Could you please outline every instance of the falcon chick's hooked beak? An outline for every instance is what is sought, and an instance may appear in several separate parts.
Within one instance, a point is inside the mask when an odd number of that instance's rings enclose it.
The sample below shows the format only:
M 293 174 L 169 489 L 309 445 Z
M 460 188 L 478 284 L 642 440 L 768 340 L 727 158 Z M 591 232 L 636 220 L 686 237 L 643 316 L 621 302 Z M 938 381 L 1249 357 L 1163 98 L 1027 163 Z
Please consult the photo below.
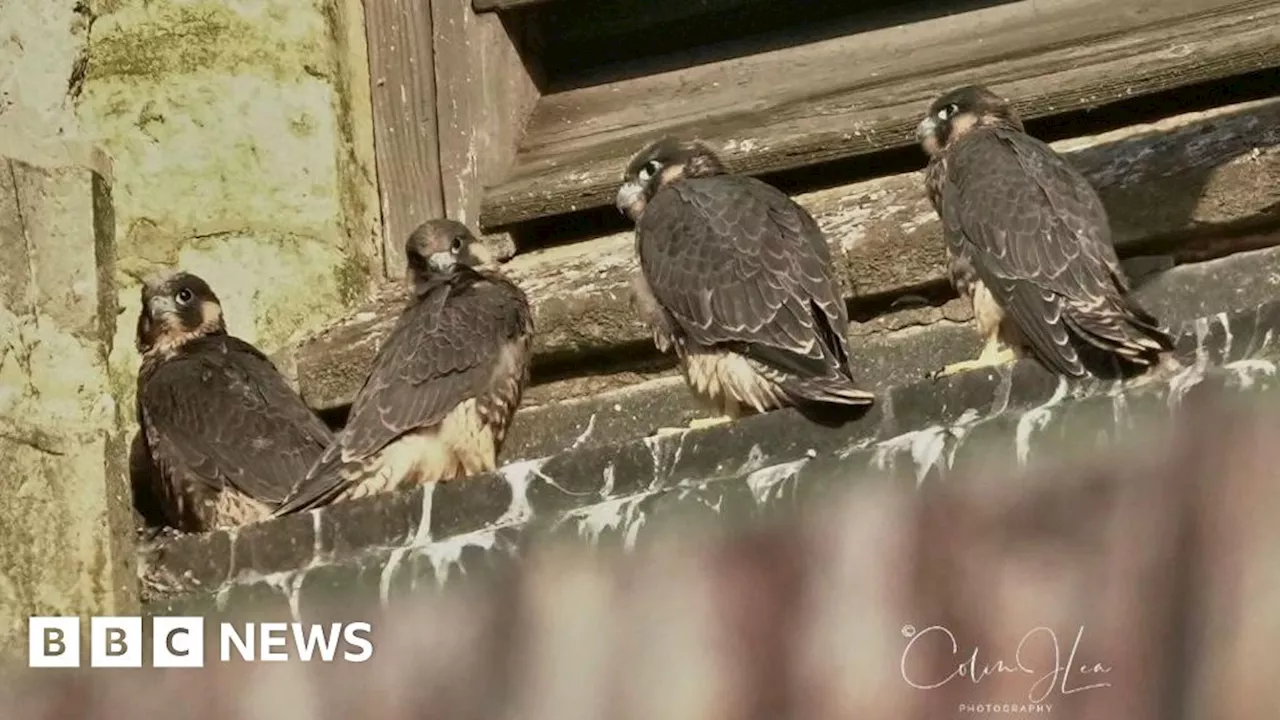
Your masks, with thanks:
M 982 126 L 1001 126 L 1023 131 L 1021 121 L 1006 100 L 982 86 L 964 86 L 946 92 L 931 104 L 926 114 L 916 127 L 916 137 L 922 148 L 931 157 L 936 156 L 975 127 Z
M 931 138 L 936 138 L 940 125 L 939 121 L 935 115 L 928 115 L 920 121 L 916 129 L 916 140 L 922 142 Z
M 453 270 L 457 263 L 457 259 L 453 252 L 435 252 L 428 256 L 427 261 L 427 265 L 433 272 L 442 273 L 447 273 Z
M 929 114 L 921 120 L 916 129 L 916 137 L 926 154 L 931 157 L 937 154 L 941 149 L 942 144 L 939 139 L 939 135 L 942 128 L 937 116 L 933 114 Z
M 178 271 L 157 275 L 145 281 L 141 290 L 141 308 L 136 329 L 135 348 L 142 354 L 158 349 L 162 352 L 170 352 L 193 338 L 226 333 L 220 301 L 207 283 L 202 278 L 186 272 Z
M 423 292 L 452 277 L 461 268 L 480 268 L 494 265 L 493 257 L 476 239 L 470 230 L 463 224 L 449 219 L 436 219 L 425 222 L 411 233 L 405 244 L 407 267 L 406 279 L 417 292 Z
M 147 301 L 146 310 L 152 320 L 157 320 L 165 315 L 178 312 L 178 307 L 176 299 L 166 294 L 155 294 Z
M 643 186 L 635 181 L 627 181 L 620 187 L 615 200 L 616 206 L 621 213 L 633 219 L 641 214 L 645 203 Z

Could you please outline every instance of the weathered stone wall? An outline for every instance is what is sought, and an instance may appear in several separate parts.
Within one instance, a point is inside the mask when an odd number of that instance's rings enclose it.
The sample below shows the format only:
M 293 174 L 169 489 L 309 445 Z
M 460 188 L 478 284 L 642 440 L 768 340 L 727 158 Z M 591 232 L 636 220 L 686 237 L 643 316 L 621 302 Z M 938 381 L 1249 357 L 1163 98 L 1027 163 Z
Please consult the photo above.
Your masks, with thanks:
M 342 0 L 226 2 L 222 0 L 101 0 L 91 5 L 83 86 L 75 101 L 81 130 L 114 158 L 121 305 L 128 314 L 136 311 L 138 278 L 175 263 L 205 277 L 221 296 L 232 332 L 275 353 L 297 334 L 321 327 L 362 296 L 381 270 L 367 69 L 360 1 Z M 133 328 L 122 322 L 112 361 L 118 393 L 131 392 L 137 360 L 129 342 Z
M 222 297 L 231 331 L 271 352 L 336 318 L 365 294 L 382 269 L 362 8 L 359 0 L 260 1 L 184 0 L 6 0 L 0 3 L 0 146 L 3 161 L 0 260 L 0 473 L 0 645 L 23 629 L 28 614 L 126 611 L 135 593 L 130 527 L 122 448 L 133 425 L 132 398 L 138 360 L 132 344 L 140 278 L 175 264 L 206 277 Z
M 118 320 L 113 270 L 115 251 L 107 161 L 100 156 L 94 170 L 76 164 L 77 157 L 92 156 L 91 151 L 69 152 L 59 143 L 43 147 L 0 142 L 0 335 L 0 563 L 0 659 L 25 647 L 27 615 L 133 613 L 137 602 L 133 523 L 126 474 L 121 408 L 110 395 L 107 361 Z

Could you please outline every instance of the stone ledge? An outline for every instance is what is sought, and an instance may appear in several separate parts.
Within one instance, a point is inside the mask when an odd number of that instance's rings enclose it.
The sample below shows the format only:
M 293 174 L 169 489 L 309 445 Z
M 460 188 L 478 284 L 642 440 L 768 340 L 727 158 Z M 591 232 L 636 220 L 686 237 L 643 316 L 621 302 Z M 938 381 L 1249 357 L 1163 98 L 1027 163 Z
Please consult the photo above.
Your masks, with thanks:
M 783 480 L 794 485 L 786 502 L 798 502 L 866 466 L 916 484 L 976 454 L 973 438 L 984 437 L 1024 460 L 1034 437 L 1053 437 L 1062 418 L 1110 432 L 1124 424 L 1124 408 L 1150 407 L 1163 401 L 1175 408 L 1191 387 L 1246 389 L 1272 385 L 1280 349 L 1272 340 L 1280 325 L 1280 301 L 1270 299 L 1248 309 L 1220 312 L 1188 322 L 1176 340 L 1178 365 L 1125 383 L 1090 380 L 1069 382 L 1055 378 L 1032 361 L 894 388 L 864 416 L 842 427 L 815 426 L 787 410 L 748 418 L 731 425 L 602 447 L 573 449 L 554 456 L 511 464 L 494 473 L 459 482 L 342 504 L 230 532 L 182 538 L 157 548 L 150 571 L 153 611 L 226 611 L 246 602 L 299 612 L 301 587 L 353 587 L 386 600 L 393 594 L 446 576 L 459 561 L 464 569 L 489 566 L 520 550 L 531 533 L 547 530 L 631 544 L 651 519 L 694 512 L 723 516 L 757 512 L 761 503 L 779 505 Z M 1110 410 L 1111 424 L 1102 423 L 1101 410 Z
M 646 540 L 638 553 L 599 552 L 582 545 L 533 552 L 491 582 L 451 582 L 448 593 L 399 599 L 387 608 L 347 601 L 323 607 L 318 581 L 299 588 L 298 611 L 309 622 L 369 622 L 375 654 L 369 663 L 218 663 L 200 673 L 145 669 L 122 673 L 34 671 L 0 686 L 0 707 L 17 708 L 13 717 L 150 717 L 160 708 L 182 707 L 187 720 L 245 720 L 262 717 L 260 697 L 273 697 L 278 707 L 324 707 L 333 718 L 356 712 L 366 720 L 493 717 L 495 708 L 540 708 L 530 719 L 588 716 L 643 717 L 737 717 L 735 710 L 765 701 L 770 717 L 890 719 L 950 717 L 959 703 L 1000 707 L 1025 696 L 1036 677 L 997 679 L 978 688 L 964 681 L 938 692 L 921 692 L 902 682 L 899 663 L 910 629 L 941 620 L 966 647 L 980 641 L 985 657 L 1012 657 L 1015 641 L 1037 625 L 1056 629 L 1068 644 L 1083 627 L 1078 659 L 1116 668 L 1114 688 L 1047 697 L 1058 716 L 1136 720 L 1167 719 L 1170 701 L 1193 699 L 1205 717 L 1255 717 L 1243 708 L 1280 707 L 1280 690 L 1259 654 L 1273 646 L 1280 577 L 1273 550 L 1280 542 L 1276 395 L 1274 391 L 1190 407 L 1171 422 L 1159 404 L 1113 447 L 1022 471 L 987 469 L 921 488 L 844 477 L 840 497 L 822 500 L 822 510 L 724 533 L 691 529 Z M 653 688 L 684 682 L 694 675 L 729 681 L 655 709 Z M 1053 668 L 1053 645 L 1043 635 L 1031 657 L 1036 667 Z M 218 647 L 218 628 L 209 622 L 205 649 Z M 1084 426 L 1082 446 L 1092 446 L 1092 425 Z M 1167 663 L 1195 647 L 1190 663 Z M 261 597 L 283 612 L 282 595 Z M 786 637 L 786 653 L 772 639 Z
M 1148 251 L 1157 246 L 1173 247 L 1185 238 L 1280 218 L 1280 99 L 1234 105 L 1089 137 L 1054 143 L 1093 180 L 1109 210 L 1118 248 L 1124 256 Z M 841 281 L 853 298 L 901 294 L 944 281 L 944 251 L 937 220 L 922 191 L 922 175 L 916 172 L 803 194 L 796 199 L 813 213 L 833 244 Z M 632 234 L 624 232 L 572 245 L 553 247 L 517 256 L 505 268 L 531 295 L 536 321 L 535 364 L 581 354 L 614 352 L 631 343 L 645 343 L 649 338 L 629 305 L 628 283 L 636 268 Z M 399 312 L 399 292 L 392 287 L 358 312 L 300 344 L 296 352 L 300 392 L 311 406 L 327 410 L 349 404 L 382 340 Z

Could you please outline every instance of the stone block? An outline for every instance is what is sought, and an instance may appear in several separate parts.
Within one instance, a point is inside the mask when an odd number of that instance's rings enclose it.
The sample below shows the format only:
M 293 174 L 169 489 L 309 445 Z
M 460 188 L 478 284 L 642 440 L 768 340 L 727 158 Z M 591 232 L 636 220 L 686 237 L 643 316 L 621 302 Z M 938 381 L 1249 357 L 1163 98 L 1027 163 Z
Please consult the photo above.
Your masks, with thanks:
M 317 330 L 363 297 L 382 271 L 366 54 L 359 0 L 227 2 L 216 0 L 106 0 L 93 4 L 94 22 L 88 39 L 84 89 L 75 107 L 82 132 L 114 158 L 119 266 L 119 302 L 129 317 L 137 312 L 139 279 L 175 264 L 203 276 L 221 297 L 229 330 L 274 355 L 297 333 Z M 139 359 L 132 348 L 132 324 L 121 323 L 110 361 L 117 395 L 132 394 Z
M 97 170 L 78 164 L 76 158 L 96 157 L 94 152 L 60 143 L 37 145 L 0 133 L 0 474 L 6 490 L 0 498 L 0 652 L 25 648 L 26 616 L 131 613 L 137 609 L 137 578 L 133 554 L 134 533 L 126 471 L 126 447 L 120 417 L 131 405 L 118 406 L 112 395 L 106 366 L 117 318 L 114 281 L 114 232 L 109 172 L 100 155 Z

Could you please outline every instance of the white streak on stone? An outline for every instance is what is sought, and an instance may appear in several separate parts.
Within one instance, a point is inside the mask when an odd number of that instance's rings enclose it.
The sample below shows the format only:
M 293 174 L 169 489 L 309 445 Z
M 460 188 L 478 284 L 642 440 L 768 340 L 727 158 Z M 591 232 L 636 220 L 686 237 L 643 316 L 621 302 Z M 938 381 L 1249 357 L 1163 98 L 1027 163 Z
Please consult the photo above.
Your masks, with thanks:
M 1227 313 L 1225 311 L 1215 314 L 1224 332 L 1224 344 L 1222 357 L 1225 359 L 1230 358 L 1230 355 L 1233 343 L 1233 335 L 1231 331 Z
M 947 432 L 944 427 L 936 425 L 924 429 L 906 433 L 877 444 L 871 461 L 880 471 L 896 467 L 896 456 L 905 451 L 909 452 L 914 464 L 917 485 L 921 484 L 924 477 L 937 462 L 945 448 Z
M 651 485 L 656 485 L 660 477 L 666 475 L 669 470 L 674 467 L 682 454 L 684 439 L 687 433 L 682 431 L 678 436 L 678 445 L 674 451 L 667 450 L 665 446 L 676 438 L 675 434 L 660 436 L 648 436 L 642 439 L 644 443 L 649 450 L 655 467 Z M 670 457 L 670 462 L 665 458 Z
M 551 483 L 551 479 L 541 472 L 542 467 L 549 458 L 544 457 L 510 464 L 499 469 L 499 473 L 505 478 L 512 490 L 512 500 L 506 512 L 494 524 L 499 527 L 514 524 L 520 524 L 533 517 L 533 510 L 528 498 L 528 490 L 532 477 L 536 476 Z
M 420 551 L 428 557 L 432 565 L 438 585 L 443 585 L 448 579 L 453 567 L 459 564 L 463 551 L 468 547 L 477 547 L 485 551 L 492 550 L 496 544 L 498 527 L 492 526 L 483 529 L 449 538 L 445 540 L 434 542 Z
M 1256 352 L 1261 352 L 1267 349 L 1271 344 L 1273 337 L 1273 330 L 1268 329 L 1264 335 L 1261 345 L 1256 350 Z
M 498 470 L 511 488 L 512 498 L 507 510 L 490 526 L 441 540 L 429 541 L 415 548 L 416 552 L 427 557 L 432 564 L 438 584 L 443 585 L 447 580 L 452 570 L 460 561 L 462 553 L 469 547 L 477 547 L 484 551 L 492 551 L 497 544 L 499 529 L 525 524 L 535 514 L 528 498 L 528 491 L 532 478 L 536 476 L 552 484 L 551 479 L 541 472 L 542 467 L 549 458 L 545 457 L 508 464 Z
M 388 606 L 390 585 L 394 575 L 402 563 L 405 556 L 412 550 L 412 546 L 406 546 L 395 549 L 391 552 L 381 572 L 379 582 L 379 594 L 380 602 L 383 607 Z
M 613 494 L 616 481 L 616 468 L 614 464 L 610 463 L 603 472 L 603 477 L 604 483 L 600 491 L 600 495 L 607 498 Z
M 575 438 L 568 448 L 568 450 L 573 450 L 581 446 L 590 437 L 594 430 L 594 425 L 596 417 L 596 413 L 592 413 L 584 430 L 580 435 Z
M 1123 381 L 1118 380 L 1114 382 L 1112 389 L 1108 393 L 1112 399 L 1113 413 L 1113 418 L 1115 426 L 1119 431 L 1122 428 L 1131 427 L 1132 423 L 1127 402 L 1127 398 L 1124 392 L 1124 385 Z
M 240 526 L 233 526 L 225 529 L 228 540 L 228 544 L 231 549 L 231 569 L 229 573 L 229 579 L 236 579 L 243 569 L 235 566 L 235 560 L 236 556 L 235 551 L 240 530 Z
M 410 552 L 427 546 L 432 542 L 431 531 L 434 493 L 438 485 L 437 481 L 422 485 L 422 504 L 419 523 L 412 537 L 405 546 L 396 549 L 391 552 L 379 578 L 379 598 L 384 607 L 388 604 L 390 586 L 395 574 L 402 564 L 404 559 Z
M 322 554 L 323 549 L 322 536 L 322 524 L 321 509 L 313 509 L 309 511 L 313 520 L 313 563 L 318 561 Z
M 1206 365 L 1208 360 L 1208 352 L 1205 344 L 1209 330 L 1208 319 L 1202 317 L 1195 320 L 1193 324 L 1196 340 L 1196 364 L 1202 367 Z
M 952 440 L 947 456 L 946 468 L 951 469 L 954 464 L 955 454 L 971 430 L 983 421 L 980 412 L 973 408 L 967 408 L 950 428 L 948 433 Z
M 739 468 L 736 474 L 751 473 L 765 466 L 766 457 L 759 445 L 753 444 L 749 451 L 748 456 Z
M 623 536 L 623 545 L 626 550 L 633 550 L 639 531 L 645 523 L 646 516 L 639 506 L 643 500 L 656 494 L 652 490 L 628 496 L 615 498 L 590 506 L 566 512 L 561 522 L 572 520 L 577 523 L 579 536 L 593 544 L 597 543 L 601 534 L 606 530 L 620 530 Z
M 279 578 L 277 582 L 268 582 L 278 588 L 285 596 L 289 604 L 291 619 L 295 622 L 301 622 L 300 603 L 300 588 L 306 574 L 305 569 L 288 573 Z
M 410 540 L 410 545 L 417 546 L 423 546 L 432 541 L 431 531 L 434 493 L 438 485 L 437 481 L 422 485 L 422 504 L 419 524 L 415 531 L 414 537 Z
M 842 460 L 848 459 L 851 455 L 864 450 L 871 446 L 875 441 L 875 437 L 870 437 L 861 439 L 854 443 L 845 447 L 837 453 L 838 457 Z
M 913 462 L 917 485 L 921 484 L 930 471 L 938 465 L 948 470 L 952 467 L 955 455 L 960 445 L 971 430 L 982 422 L 982 415 L 977 409 L 967 408 L 955 422 L 949 426 L 936 425 L 903 434 L 875 444 L 871 463 L 879 469 L 883 470 L 896 467 L 897 456 L 904 452 L 909 452 Z M 841 457 L 847 457 L 866 445 L 868 441 L 863 441 L 841 452 Z
M 1169 381 L 1170 391 L 1168 399 L 1168 406 L 1172 409 L 1179 407 L 1187 392 L 1202 381 L 1204 377 L 1204 368 L 1197 364 L 1188 367 L 1177 374 Z
M 1180 406 L 1184 397 L 1189 390 L 1203 381 L 1204 373 L 1208 363 L 1208 353 L 1205 344 L 1209 327 L 1207 318 L 1197 318 L 1193 325 L 1196 338 L 1196 358 L 1193 364 L 1175 375 L 1169 382 L 1170 391 L 1167 403 L 1171 410 Z
M 768 501 L 782 483 L 792 478 L 810 461 L 807 457 L 796 461 L 784 463 L 753 471 L 747 476 L 746 481 L 758 506 Z
M 642 441 L 650 453 L 653 462 L 655 474 L 659 474 L 661 469 L 661 436 L 643 436 Z
M 674 469 L 678 464 L 682 458 L 683 454 L 684 446 L 688 434 L 681 434 L 678 438 L 676 448 L 669 466 L 669 469 Z M 656 486 L 657 478 L 655 477 L 655 481 L 653 486 Z
M 1240 383 L 1241 387 L 1245 389 L 1252 388 L 1256 379 L 1260 374 L 1269 377 L 1274 377 L 1277 370 L 1275 363 L 1260 359 L 1244 359 L 1224 365 L 1224 369 L 1232 372 Z
M 1053 410 L 1067 397 L 1069 385 L 1065 377 L 1058 376 L 1058 385 L 1050 398 L 1044 403 L 1023 413 L 1020 417 L 1016 427 L 1015 444 L 1017 459 L 1020 466 L 1026 465 L 1030 454 L 1029 440 L 1033 432 L 1041 429 L 1053 418 Z
M 685 430 L 678 433 L 648 436 L 641 439 L 649 450 L 654 466 L 654 472 L 649 484 L 650 489 L 657 489 L 678 464 L 683 454 L 684 444 L 689 431 Z M 669 449 L 665 447 L 672 442 L 676 443 L 674 449 Z

